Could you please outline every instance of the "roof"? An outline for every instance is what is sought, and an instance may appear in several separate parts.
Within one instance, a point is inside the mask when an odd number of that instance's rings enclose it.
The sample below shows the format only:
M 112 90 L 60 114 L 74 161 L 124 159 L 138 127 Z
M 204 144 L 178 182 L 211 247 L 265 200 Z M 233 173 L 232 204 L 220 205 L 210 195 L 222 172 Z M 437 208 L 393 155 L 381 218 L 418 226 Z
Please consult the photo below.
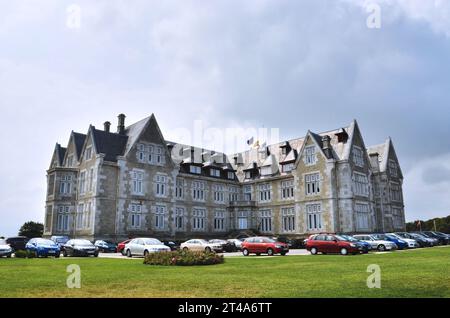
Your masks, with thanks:
M 59 165 L 62 165 L 63 163 L 63 162 L 67 148 L 61 147 L 60 144 L 57 144 L 57 146 Z
M 125 135 L 121 135 L 116 133 L 107 132 L 93 128 L 92 131 L 93 140 L 96 147 L 97 152 L 105 155 L 105 161 L 117 162 L 117 156 L 120 156 L 124 154 L 129 137 Z
M 76 149 L 77 158 L 80 158 L 82 149 L 87 136 L 87 135 L 75 132 L 72 132 L 73 136 L 74 142 Z

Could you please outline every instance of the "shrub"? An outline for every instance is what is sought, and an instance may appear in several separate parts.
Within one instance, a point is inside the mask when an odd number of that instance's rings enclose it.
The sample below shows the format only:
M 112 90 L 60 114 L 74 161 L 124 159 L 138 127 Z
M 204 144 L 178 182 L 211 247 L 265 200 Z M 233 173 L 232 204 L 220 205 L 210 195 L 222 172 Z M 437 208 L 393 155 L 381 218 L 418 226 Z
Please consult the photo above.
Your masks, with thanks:
M 224 263 L 224 259 L 223 255 L 219 255 L 215 253 L 211 252 L 207 252 L 201 251 L 197 252 L 189 251 L 184 251 L 179 251 L 166 252 L 152 253 L 147 255 L 144 261 L 144 264 L 149 265 L 177 266 L 184 266 L 207 265 L 211 265 Z
M 35 258 L 36 256 L 35 252 L 27 251 L 23 250 L 19 250 L 14 253 L 16 258 Z

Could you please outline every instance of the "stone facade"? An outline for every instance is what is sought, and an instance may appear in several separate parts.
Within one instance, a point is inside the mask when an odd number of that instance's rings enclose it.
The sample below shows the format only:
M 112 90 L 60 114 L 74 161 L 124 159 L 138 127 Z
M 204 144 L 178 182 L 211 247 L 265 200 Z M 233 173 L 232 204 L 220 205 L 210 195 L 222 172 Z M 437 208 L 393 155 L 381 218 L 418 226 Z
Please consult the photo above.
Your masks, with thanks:
M 153 115 L 125 128 L 125 115 L 120 115 L 117 133 L 110 132 L 110 123 L 106 122 L 103 131 L 91 126 L 86 135 L 72 132 L 66 148 L 56 145 L 47 177 L 48 186 L 45 215 L 45 235 L 65 235 L 90 239 L 108 239 L 118 241 L 131 237 L 142 236 L 179 240 L 195 237 L 228 237 L 246 233 L 257 233 L 274 236 L 301 237 L 320 232 L 347 233 L 380 232 L 404 229 L 405 225 L 402 185 L 403 177 L 391 139 L 380 145 L 366 148 L 356 120 L 344 128 L 318 134 L 308 131 L 305 137 L 230 155 L 171 142 L 165 140 Z

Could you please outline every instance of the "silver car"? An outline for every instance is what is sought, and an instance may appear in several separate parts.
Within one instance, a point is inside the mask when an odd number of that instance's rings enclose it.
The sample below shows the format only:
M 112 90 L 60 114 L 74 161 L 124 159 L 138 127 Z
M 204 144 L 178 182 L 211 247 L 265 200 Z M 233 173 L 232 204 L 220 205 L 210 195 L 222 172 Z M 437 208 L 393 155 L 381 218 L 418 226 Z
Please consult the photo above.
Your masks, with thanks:
M 169 252 L 171 251 L 170 247 L 166 246 L 160 241 L 154 238 L 135 238 L 125 245 L 124 251 L 127 257 L 138 256 L 146 256 L 150 253 L 165 252 Z
M 9 244 L 7 244 L 6 240 L 2 239 L 0 239 L 0 257 L 7 256 L 5 257 L 10 258 L 13 251 Z
M 211 251 L 218 252 L 222 252 L 223 250 L 222 244 L 216 243 L 211 243 L 203 239 L 191 239 L 181 244 L 180 249 L 185 250 L 200 251 L 213 252 Z
M 359 240 L 364 241 L 370 244 L 373 250 L 377 249 L 379 251 L 393 250 L 397 249 L 397 245 L 395 243 L 388 241 L 383 240 L 379 240 L 372 235 L 367 234 L 365 235 L 353 235 L 353 237 Z

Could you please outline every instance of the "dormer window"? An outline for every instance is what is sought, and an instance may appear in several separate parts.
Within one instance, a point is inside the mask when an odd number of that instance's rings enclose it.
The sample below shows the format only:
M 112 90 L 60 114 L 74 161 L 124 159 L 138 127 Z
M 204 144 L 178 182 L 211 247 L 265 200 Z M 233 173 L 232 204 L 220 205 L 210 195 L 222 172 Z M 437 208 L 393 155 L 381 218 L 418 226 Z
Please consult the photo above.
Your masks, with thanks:
M 190 167 L 190 173 L 195 174 L 201 174 L 201 167 L 192 165 Z
M 67 157 L 67 166 L 69 167 L 73 167 L 73 155 L 71 155 Z
M 220 175 L 220 170 L 218 169 L 210 169 L 210 176 L 215 177 L 220 177 L 221 173 Z
M 247 179 L 251 179 L 252 178 L 252 174 L 251 171 L 246 171 L 245 174 L 245 178 Z
M 308 165 L 314 165 L 316 162 L 317 161 L 316 150 L 315 146 L 309 146 L 305 148 L 305 164 Z
M 90 160 L 92 157 L 92 147 L 87 147 L 85 153 L 85 160 Z
M 397 177 L 398 175 L 398 168 L 396 162 L 393 160 L 389 160 L 389 170 L 392 177 Z
M 353 156 L 353 160 L 355 165 L 360 167 L 364 167 L 364 155 L 363 151 L 360 147 L 354 146 L 352 150 Z
M 286 172 L 284 173 L 291 172 L 294 168 L 294 163 L 289 163 L 287 164 L 283 164 L 282 167 L 282 172 Z
M 272 170 L 271 166 L 264 166 L 266 167 L 261 167 L 261 175 L 265 176 L 270 175 L 272 174 Z
M 228 172 L 227 175 L 228 179 L 233 180 L 235 179 L 235 175 L 234 172 Z

